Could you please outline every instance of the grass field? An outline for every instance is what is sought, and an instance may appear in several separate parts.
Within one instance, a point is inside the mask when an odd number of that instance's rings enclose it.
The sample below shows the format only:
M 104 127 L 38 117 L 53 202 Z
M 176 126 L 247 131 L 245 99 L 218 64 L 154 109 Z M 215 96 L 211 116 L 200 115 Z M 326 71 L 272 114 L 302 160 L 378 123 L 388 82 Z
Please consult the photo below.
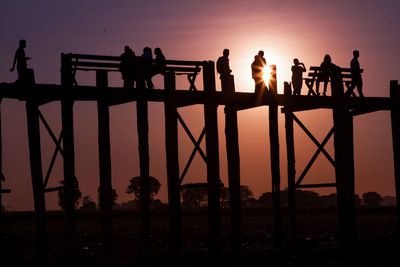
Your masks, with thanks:
M 281 259 L 284 266 L 397 266 L 398 250 L 396 239 L 396 225 L 395 208 L 380 208 L 358 210 L 357 218 L 358 234 L 358 247 L 351 257 L 340 255 L 338 247 L 338 242 L 336 210 L 299 210 L 298 215 L 298 251 L 293 257 L 289 244 L 289 233 L 286 213 L 283 209 L 284 239 L 284 247 Z M 139 213 L 134 211 L 116 211 L 113 216 L 115 255 L 114 260 L 104 261 L 102 257 L 101 222 L 98 212 L 78 212 L 76 220 L 77 226 L 78 265 L 87 266 L 143 265 L 168 266 L 168 215 L 166 211 L 153 211 L 151 218 L 151 252 L 147 260 L 140 257 L 139 226 Z M 231 255 L 229 245 L 229 211 L 223 211 L 221 219 L 221 228 L 223 240 L 223 252 L 218 265 L 243 266 L 253 266 L 278 265 L 278 261 L 274 245 L 272 211 L 262 209 L 244 210 L 243 219 L 243 252 L 239 255 Z M 1 258 L 3 266 L 25 266 L 37 263 L 35 247 L 35 231 L 34 214 L 29 212 L 13 212 L 4 214 L 3 220 Z M 183 254 L 170 265 L 177 266 L 208 266 L 211 260 L 208 256 L 207 227 L 207 210 L 197 210 L 183 212 Z M 50 266 L 64 262 L 64 218 L 62 212 L 48 212 L 47 220 L 49 245 L 49 258 Z M 212 264 L 218 264 L 213 259 Z

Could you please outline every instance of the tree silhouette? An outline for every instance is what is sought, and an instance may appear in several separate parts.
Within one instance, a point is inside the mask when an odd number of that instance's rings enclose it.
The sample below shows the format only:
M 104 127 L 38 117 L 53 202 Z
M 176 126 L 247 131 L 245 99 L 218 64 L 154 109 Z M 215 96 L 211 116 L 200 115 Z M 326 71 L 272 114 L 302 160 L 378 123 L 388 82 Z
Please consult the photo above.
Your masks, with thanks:
M 117 194 L 115 189 L 112 189 L 112 205 L 113 207 L 116 203 L 117 197 L 118 199 L 118 194 Z M 97 191 L 98 192 L 98 196 L 99 206 L 101 209 L 102 205 L 102 200 L 100 186 Z
M 88 196 L 84 196 L 82 201 L 82 205 L 80 209 L 83 210 L 95 210 L 96 208 L 96 204 L 90 197 L 90 196 L 86 195 Z
M 381 202 L 382 198 L 378 193 L 374 192 L 367 192 L 362 195 L 363 199 L 365 205 L 369 207 L 379 207 Z
M 140 201 L 140 181 L 141 177 L 137 176 L 139 177 L 135 177 L 131 178 L 129 184 L 127 188 L 126 193 L 130 194 L 134 194 L 136 199 Z M 152 200 L 158 193 L 160 189 L 161 185 L 157 179 L 151 176 L 148 177 L 149 181 L 149 191 L 150 199 Z
M 76 209 L 79 205 L 79 201 L 82 195 L 82 194 L 77 184 L 75 188 L 74 186 L 74 193 L 73 191 L 74 199 L 74 205 Z M 64 189 L 62 189 L 58 191 L 58 204 L 61 208 L 63 211 L 65 208 L 65 196 Z M 62 181 L 58 182 L 62 185 L 64 185 L 64 181 Z
M 208 189 L 207 188 L 207 184 L 201 183 L 189 183 L 191 184 L 186 184 L 181 186 L 181 193 L 183 201 L 182 204 L 183 207 L 200 207 L 202 202 L 206 200 L 207 198 Z

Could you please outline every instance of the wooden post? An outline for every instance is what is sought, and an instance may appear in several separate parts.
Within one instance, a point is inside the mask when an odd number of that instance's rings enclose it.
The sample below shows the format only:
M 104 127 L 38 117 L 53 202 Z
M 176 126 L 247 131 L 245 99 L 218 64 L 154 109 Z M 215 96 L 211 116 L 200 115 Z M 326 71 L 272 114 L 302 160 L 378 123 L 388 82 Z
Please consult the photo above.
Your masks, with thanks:
M 103 70 L 96 70 L 96 82 L 99 90 L 103 91 L 104 95 L 101 95 L 97 103 L 98 113 L 98 134 L 99 156 L 99 163 L 100 185 L 99 191 L 102 222 L 103 242 L 104 255 L 107 259 L 113 256 L 113 234 L 112 215 L 113 197 L 112 190 L 111 163 L 110 140 L 109 109 L 105 92 L 108 86 L 108 80 L 107 71 Z
M 139 150 L 140 172 L 140 191 L 141 220 L 141 230 L 142 252 L 144 256 L 148 255 L 150 243 L 150 229 L 149 225 L 150 221 L 149 218 L 150 206 L 149 183 L 149 148 L 148 133 L 149 129 L 148 122 L 148 103 L 145 97 L 145 88 L 142 80 L 137 86 L 138 93 L 137 104 L 137 126 L 138 136 Z
M 47 230 L 46 219 L 46 214 L 42 167 L 42 166 L 40 137 L 39 118 L 39 112 L 38 105 L 30 99 L 26 103 L 27 122 L 30 160 L 31 174 L 32 180 L 36 226 L 36 240 L 39 257 L 42 259 L 47 259 L 48 255 Z
M 69 90 L 71 90 L 72 84 L 71 59 L 71 55 L 62 54 L 61 61 L 61 84 L 64 86 L 65 94 L 61 102 L 63 141 L 63 151 L 64 173 L 64 184 L 65 206 L 65 227 L 66 255 L 67 261 L 74 261 L 76 256 L 75 245 L 76 230 L 75 219 L 75 210 L 74 191 L 77 184 L 75 173 L 74 141 L 73 120 L 73 107 L 74 101 L 69 95 Z
M 271 78 L 269 82 L 269 90 L 271 94 L 272 102 L 269 107 L 269 120 L 270 142 L 271 169 L 272 183 L 272 202 L 274 217 L 274 237 L 278 255 L 281 251 L 282 241 L 282 220 L 281 215 L 280 192 L 280 173 L 279 150 L 279 143 L 278 120 L 278 107 L 274 100 L 274 97 L 277 93 L 276 66 L 272 64 L 272 74 Z
M 0 98 L 0 257 L 3 257 L 2 253 L 3 249 L 3 245 L 2 226 L 2 219 L 3 221 L 2 214 L 2 200 L 3 196 L 2 189 L 2 184 L 4 181 L 3 171 L 2 164 L 2 134 L 1 115 L 1 106 L 2 98 Z
M 165 118 L 165 131 L 166 153 L 167 178 L 168 190 L 169 224 L 170 246 L 169 244 L 170 253 L 174 255 L 180 252 L 181 246 L 181 215 L 180 194 L 179 171 L 178 148 L 178 135 L 177 112 L 177 108 L 173 96 L 176 89 L 175 72 L 166 72 L 164 75 L 164 86 L 166 91 L 167 97 L 166 101 L 164 102 Z
M 226 145 L 228 168 L 229 189 L 230 211 L 231 237 L 231 247 L 234 252 L 239 252 L 241 247 L 241 206 L 240 183 L 240 160 L 238 138 L 237 110 L 232 106 L 227 105 L 225 108 L 225 127 Z M 233 95 L 235 91 L 234 80 L 234 76 L 230 75 L 228 76 L 221 76 L 221 82 L 222 92 L 227 95 Z
M 220 197 L 219 156 L 218 130 L 217 111 L 218 106 L 215 101 L 215 92 L 216 94 L 215 79 L 214 62 L 210 61 L 203 63 L 203 72 L 204 90 L 207 96 L 207 101 L 204 105 L 205 128 L 206 134 L 207 173 L 208 193 L 208 200 L 209 232 L 210 252 L 213 257 L 219 254 L 221 246 L 220 231 Z
M 397 212 L 398 236 L 398 240 L 400 240 L 400 105 L 399 107 L 400 101 L 400 87 L 397 80 L 390 82 L 390 94 L 392 101 L 391 117 L 392 129 L 393 148 L 394 158 L 394 163 L 395 185 L 396 190 Z
M 293 114 L 290 107 L 291 101 L 289 100 L 291 96 L 291 85 L 285 82 L 284 84 L 285 88 L 284 93 L 285 93 L 286 101 L 287 105 L 285 105 L 285 119 L 287 158 L 288 192 L 288 208 L 290 229 L 291 243 L 291 247 L 294 253 L 295 253 L 297 245 L 297 229 L 296 208 L 295 193 L 296 195 L 295 178 L 296 173 L 295 168 L 295 160 L 294 139 L 293 118 Z
M 335 133 L 334 134 L 335 168 L 337 192 L 338 203 L 339 229 L 341 245 L 344 252 L 351 253 L 351 250 L 356 246 L 356 227 L 355 212 L 354 189 L 354 155 L 353 132 L 353 121 L 352 116 L 349 111 L 340 100 L 344 98 L 344 89 L 340 69 L 338 68 L 333 70 L 332 75 L 332 80 L 331 84 L 332 88 L 332 96 L 337 99 L 338 103 L 333 109 L 333 116 Z

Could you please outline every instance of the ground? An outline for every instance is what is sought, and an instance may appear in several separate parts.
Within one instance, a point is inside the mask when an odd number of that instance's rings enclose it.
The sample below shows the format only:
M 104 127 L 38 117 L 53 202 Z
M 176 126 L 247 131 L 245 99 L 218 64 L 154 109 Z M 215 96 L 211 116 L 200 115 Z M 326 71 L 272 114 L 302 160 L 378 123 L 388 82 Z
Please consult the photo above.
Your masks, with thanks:
M 146 258 L 140 257 L 139 234 L 139 213 L 134 211 L 116 211 L 113 216 L 115 248 L 115 257 L 111 260 L 104 260 L 102 256 L 101 225 L 100 217 L 97 212 L 77 212 L 78 257 L 73 266 L 128 266 L 135 265 L 164 266 L 168 265 L 179 266 L 279 266 L 398 266 L 396 234 L 396 217 L 394 208 L 360 209 L 357 215 L 358 239 L 358 248 L 352 253 L 340 252 L 338 244 L 336 209 L 316 210 L 299 210 L 298 215 L 298 248 L 295 255 L 290 247 L 287 216 L 283 216 L 284 230 L 284 242 L 281 257 L 277 256 L 272 235 L 273 231 L 272 211 L 262 209 L 246 210 L 243 215 L 243 251 L 239 254 L 231 254 L 229 246 L 229 212 L 224 210 L 221 218 L 223 243 L 223 253 L 218 259 L 209 257 L 207 238 L 207 210 L 185 211 L 183 215 L 183 253 L 172 261 L 168 258 L 168 211 L 153 211 L 151 219 L 151 247 L 150 256 Z M 4 214 L 3 220 L 2 257 L 3 266 L 12 266 L 43 265 L 37 258 L 35 248 L 35 233 L 34 214 L 29 212 L 12 212 Z M 62 212 L 48 212 L 49 266 L 64 264 L 64 218 Z

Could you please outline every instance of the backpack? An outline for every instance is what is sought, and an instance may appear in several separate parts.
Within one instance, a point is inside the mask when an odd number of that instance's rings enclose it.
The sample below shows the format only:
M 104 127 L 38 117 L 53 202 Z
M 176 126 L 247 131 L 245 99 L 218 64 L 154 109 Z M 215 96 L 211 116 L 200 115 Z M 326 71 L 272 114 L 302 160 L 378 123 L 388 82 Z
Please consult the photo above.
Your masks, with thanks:
M 220 74 L 222 74 L 224 71 L 223 61 L 222 57 L 219 57 L 217 61 L 216 68 L 217 68 L 217 72 Z

